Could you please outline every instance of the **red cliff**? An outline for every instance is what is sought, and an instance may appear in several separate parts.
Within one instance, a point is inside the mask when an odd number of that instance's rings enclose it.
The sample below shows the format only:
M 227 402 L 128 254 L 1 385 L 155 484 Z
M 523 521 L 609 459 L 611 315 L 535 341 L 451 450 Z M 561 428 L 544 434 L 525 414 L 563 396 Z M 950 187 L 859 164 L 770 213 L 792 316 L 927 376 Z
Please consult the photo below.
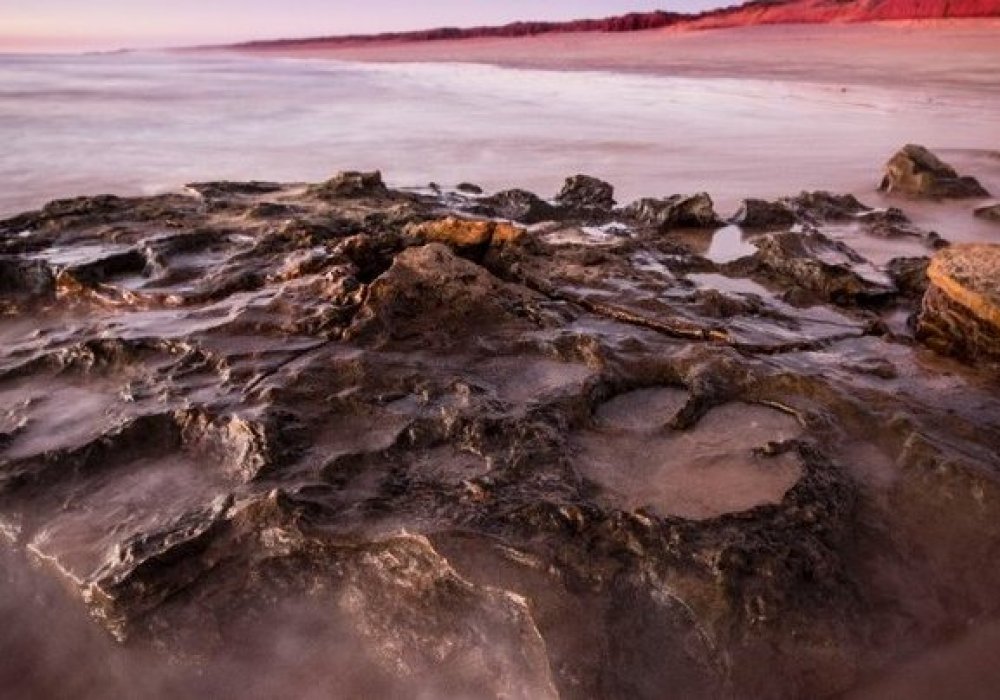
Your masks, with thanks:
M 391 41 L 428 41 L 485 38 L 508 38 L 560 33 L 587 32 L 627 32 L 666 28 L 703 29 L 771 24 L 815 23 L 846 23 L 903 20 L 926 20 L 983 17 L 1000 17 L 1000 0 L 756 0 L 744 4 L 696 14 L 683 14 L 659 11 L 629 14 L 599 19 L 586 19 L 564 22 L 517 22 L 501 26 L 485 26 L 464 28 L 446 27 L 426 30 L 365 35 L 351 35 L 249 42 L 237 46 L 241 48 L 263 49 L 303 48 Z

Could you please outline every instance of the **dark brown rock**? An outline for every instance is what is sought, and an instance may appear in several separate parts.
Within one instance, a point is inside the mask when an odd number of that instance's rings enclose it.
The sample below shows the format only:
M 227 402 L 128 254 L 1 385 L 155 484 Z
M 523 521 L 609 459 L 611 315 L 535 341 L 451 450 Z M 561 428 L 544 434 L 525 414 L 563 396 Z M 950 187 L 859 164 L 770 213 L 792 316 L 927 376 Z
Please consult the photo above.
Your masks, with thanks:
M 622 212 L 624 216 L 642 225 L 653 226 L 662 231 L 678 228 L 710 228 L 719 226 L 723 223 L 714 210 L 714 206 L 711 197 L 704 192 L 689 196 L 676 195 L 663 199 L 648 198 L 639 200 L 626 207 Z
M 789 227 L 797 222 L 796 216 L 786 204 L 781 202 L 770 202 L 758 199 L 745 199 L 736 214 L 730 219 L 730 223 L 749 229 L 773 229 Z
M 55 288 L 55 277 L 51 268 L 42 261 L 35 261 L 15 259 L 7 259 L 0 257 L 0 294 L 9 295 L 13 297 L 22 296 L 42 296 L 52 293 Z
M 322 198 L 344 198 L 377 197 L 386 195 L 388 191 L 383 182 L 380 171 L 368 172 L 347 171 L 339 173 L 328 181 L 312 188 L 311 193 Z
M 426 245 L 407 249 L 396 257 L 388 271 L 373 282 L 364 305 L 349 332 L 349 337 L 370 339 L 381 342 L 414 340 L 421 337 L 424 345 L 432 341 L 446 344 L 467 343 L 485 328 L 510 323 L 522 328 L 528 327 L 518 319 L 527 315 L 523 309 L 532 303 L 532 295 L 518 288 L 506 285 L 480 266 L 459 257 L 439 242 Z M 425 332 L 430 330 L 462 328 L 461 334 Z
M 555 199 L 557 203 L 567 208 L 585 212 L 591 210 L 598 212 L 608 212 L 615 206 L 614 189 L 610 184 L 596 178 L 585 175 L 575 175 L 567 179 L 562 189 Z
M 532 193 L 518 189 L 513 189 L 500 192 L 478 200 L 476 211 L 525 224 L 532 224 L 559 219 L 562 215 L 558 208 L 551 205 Z
M 887 263 L 886 272 L 891 278 L 901 293 L 913 297 L 921 297 L 926 291 L 929 284 L 927 272 L 930 261 L 927 257 L 906 257 L 904 258 L 894 258 Z

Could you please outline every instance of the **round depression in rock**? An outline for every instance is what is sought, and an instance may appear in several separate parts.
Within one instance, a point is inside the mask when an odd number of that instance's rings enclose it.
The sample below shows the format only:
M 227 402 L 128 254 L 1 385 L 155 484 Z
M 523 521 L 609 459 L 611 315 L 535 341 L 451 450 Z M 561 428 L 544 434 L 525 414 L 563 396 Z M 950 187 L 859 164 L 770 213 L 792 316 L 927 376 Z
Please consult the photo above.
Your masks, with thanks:
M 668 428 L 667 423 L 689 398 L 686 391 L 670 388 L 636 390 L 611 399 L 596 410 L 594 426 L 573 436 L 575 464 L 581 474 L 599 486 L 614 506 L 629 510 L 645 508 L 659 515 L 703 520 L 779 502 L 803 475 L 799 456 L 791 452 L 765 457 L 756 450 L 770 443 L 791 440 L 801 435 L 801 427 L 791 415 L 764 406 L 737 402 L 713 408 L 693 427 L 685 431 Z

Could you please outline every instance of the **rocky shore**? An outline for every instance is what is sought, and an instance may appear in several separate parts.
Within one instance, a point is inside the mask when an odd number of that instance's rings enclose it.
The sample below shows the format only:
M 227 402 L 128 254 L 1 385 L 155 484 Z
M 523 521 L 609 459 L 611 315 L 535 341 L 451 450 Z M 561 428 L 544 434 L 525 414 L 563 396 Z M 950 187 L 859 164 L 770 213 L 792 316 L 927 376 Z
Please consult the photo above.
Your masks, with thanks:
M 918 654 L 999 613 L 1000 568 L 989 565 L 1000 542 L 1000 509 L 997 278 L 969 272 L 989 250 L 964 250 L 912 224 L 901 209 L 873 209 L 853 197 L 809 191 L 774 202 L 748 200 L 727 222 L 707 194 L 691 193 L 618 205 L 611 184 L 577 175 L 551 200 L 520 190 L 483 194 L 476 186 L 391 190 L 377 173 L 343 173 L 322 184 L 194 183 L 183 193 L 129 199 L 107 196 L 60 200 L 0 223 L 0 528 L 12 569 L 35 565 L 125 649 L 139 650 L 169 678 L 161 687 L 225 697 L 305 697 L 325 691 L 368 697 L 661 698 L 666 687 L 677 697 L 827 698 L 864 684 L 900 659 Z M 852 240 L 900 241 L 909 253 L 878 265 L 855 251 Z M 91 679 L 92 698 L 137 686 L 127 674 Z M 27 664 L 21 683 L 61 677 L 40 655 Z M 238 651 L 243 686 L 214 672 Z M 891 177 L 918 178 L 913 168 L 894 167 Z M 48 618 L 25 601 L 21 614 Z

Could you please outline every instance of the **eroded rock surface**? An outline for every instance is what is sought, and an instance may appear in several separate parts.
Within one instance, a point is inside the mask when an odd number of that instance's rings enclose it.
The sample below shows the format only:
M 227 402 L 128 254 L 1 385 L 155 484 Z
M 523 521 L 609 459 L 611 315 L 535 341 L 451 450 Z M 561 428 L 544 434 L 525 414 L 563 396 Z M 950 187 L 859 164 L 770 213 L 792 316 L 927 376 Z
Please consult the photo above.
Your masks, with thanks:
M 937 254 L 932 260 L 928 269 L 929 287 L 924 299 L 919 322 L 919 332 L 925 341 L 944 352 L 974 359 L 980 357 L 1000 360 L 1000 245 L 986 244 L 966 244 L 954 246 Z
M 901 251 L 885 267 L 869 262 L 840 238 L 880 225 L 913 228 L 904 216 L 825 192 L 780 200 L 780 230 L 749 234 L 722 228 L 707 196 L 655 199 L 616 211 L 605 183 L 577 177 L 552 204 L 528 192 L 423 194 L 389 189 L 376 174 L 346 173 L 320 184 L 196 183 L 184 194 L 66 199 L 0 222 L 0 532 L 6 544 L 0 604 L 26 650 L 10 686 L 44 694 L 74 686 L 76 697 L 157 696 L 274 697 L 346 694 L 361 697 L 645 698 L 832 697 L 884 667 L 999 613 L 991 558 L 1000 542 L 999 402 L 996 373 L 931 353 L 897 319 L 915 316 L 928 275 L 926 257 L 908 255 L 908 236 L 885 239 Z M 945 252 L 932 263 L 925 320 L 944 278 L 959 253 Z M 85 610 L 108 635 L 101 638 L 71 613 Z M 83 679 L 65 659 L 95 659 Z M 31 632 L 41 625 L 62 625 L 58 640 Z M 736 235 L 735 252 L 716 254 L 719 239 Z M 760 222 L 778 225 L 770 204 Z

